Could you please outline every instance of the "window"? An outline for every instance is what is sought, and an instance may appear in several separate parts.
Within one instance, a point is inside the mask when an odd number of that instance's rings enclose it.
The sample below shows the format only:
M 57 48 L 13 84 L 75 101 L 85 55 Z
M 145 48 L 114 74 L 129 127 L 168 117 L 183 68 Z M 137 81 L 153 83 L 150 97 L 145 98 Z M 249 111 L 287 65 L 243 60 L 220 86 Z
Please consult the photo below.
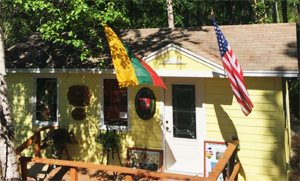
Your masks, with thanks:
M 178 85 L 174 84 L 173 86 L 172 84 L 172 92 L 173 98 L 172 96 L 173 112 L 173 131 L 174 137 L 196 139 L 196 113 L 195 92 L 195 86 L 193 85 Z
M 120 89 L 118 83 L 119 82 L 115 79 L 103 79 L 103 97 L 104 102 L 103 103 L 104 121 L 104 125 L 108 126 L 110 128 L 115 129 L 126 128 L 128 125 L 127 104 L 128 104 L 127 97 L 127 88 L 124 88 Z
M 58 82 L 57 78 L 35 78 L 35 101 L 34 103 L 35 107 L 34 122 L 39 125 L 49 125 L 53 124 L 58 125 Z

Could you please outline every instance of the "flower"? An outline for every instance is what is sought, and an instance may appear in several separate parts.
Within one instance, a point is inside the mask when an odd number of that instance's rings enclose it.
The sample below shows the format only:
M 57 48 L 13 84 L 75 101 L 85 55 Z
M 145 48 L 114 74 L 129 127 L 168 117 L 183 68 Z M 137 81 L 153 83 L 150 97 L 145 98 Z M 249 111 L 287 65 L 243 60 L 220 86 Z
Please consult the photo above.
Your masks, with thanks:
M 46 135 L 44 140 L 42 140 L 42 144 L 43 143 L 47 144 L 50 148 L 57 149 L 67 149 L 67 144 L 76 144 L 78 143 L 76 139 L 75 140 L 75 135 L 73 131 L 68 132 L 68 130 L 64 128 L 57 128 L 59 129 L 54 129 L 48 132 Z

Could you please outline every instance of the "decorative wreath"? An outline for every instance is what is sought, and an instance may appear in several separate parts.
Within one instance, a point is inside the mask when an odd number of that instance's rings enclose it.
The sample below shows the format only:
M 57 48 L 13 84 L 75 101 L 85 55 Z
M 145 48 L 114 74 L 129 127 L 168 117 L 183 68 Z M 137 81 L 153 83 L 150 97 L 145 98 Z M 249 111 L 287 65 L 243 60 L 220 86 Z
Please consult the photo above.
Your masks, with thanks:
M 151 89 L 147 88 L 141 88 L 136 95 L 135 100 L 135 106 L 136 112 L 139 117 L 144 120 L 148 120 L 153 117 L 154 114 L 156 109 L 156 101 L 155 96 Z

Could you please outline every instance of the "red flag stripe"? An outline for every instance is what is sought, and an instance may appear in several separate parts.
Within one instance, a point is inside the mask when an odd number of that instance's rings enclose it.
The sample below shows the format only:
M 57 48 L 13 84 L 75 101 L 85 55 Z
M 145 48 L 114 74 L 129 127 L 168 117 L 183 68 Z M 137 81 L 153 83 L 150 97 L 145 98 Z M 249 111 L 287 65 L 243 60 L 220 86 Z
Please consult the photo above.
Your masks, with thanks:
M 225 55 L 224 57 L 223 64 L 227 73 L 231 87 L 232 87 L 233 92 L 245 115 L 247 115 L 251 112 L 251 108 L 248 103 L 249 103 L 249 99 L 246 98 L 249 96 L 244 96 L 242 91 L 240 91 L 237 80 L 237 79 L 233 77 L 235 76 L 234 74 L 230 67 L 232 67 L 230 63 L 226 60 Z M 251 101 L 250 102 L 252 105 Z M 242 92 L 242 94 L 240 93 Z
M 251 112 L 251 108 L 246 104 L 245 105 L 246 100 L 245 102 L 245 97 L 243 96 L 241 96 L 241 94 L 237 86 L 236 85 L 236 81 L 232 76 L 231 72 L 228 72 L 228 76 L 230 84 L 232 88 L 234 94 L 237 100 L 241 107 L 245 109 L 249 112 Z
M 247 102 L 244 96 L 242 96 L 236 84 L 237 84 L 235 79 L 234 79 L 230 73 L 231 72 L 228 72 L 228 76 L 229 80 L 230 83 L 234 94 L 238 102 L 241 106 L 241 107 L 250 111 L 251 113 L 251 109 L 246 102 Z
M 246 97 L 247 101 L 251 103 L 252 105 L 250 98 L 248 94 L 247 89 L 244 83 L 243 78 L 238 72 L 237 70 L 233 68 L 233 77 L 237 77 L 236 78 L 238 82 L 237 82 L 239 86 L 242 90 L 242 92 Z M 229 61 L 229 62 L 226 60 L 231 58 L 225 55 L 223 58 L 223 60 L 227 65 L 227 63 L 231 65 L 227 67 L 235 67 L 233 66 L 231 66 L 233 65 L 229 63 L 233 61 Z M 229 68 L 228 71 L 231 71 L 231 69 Z

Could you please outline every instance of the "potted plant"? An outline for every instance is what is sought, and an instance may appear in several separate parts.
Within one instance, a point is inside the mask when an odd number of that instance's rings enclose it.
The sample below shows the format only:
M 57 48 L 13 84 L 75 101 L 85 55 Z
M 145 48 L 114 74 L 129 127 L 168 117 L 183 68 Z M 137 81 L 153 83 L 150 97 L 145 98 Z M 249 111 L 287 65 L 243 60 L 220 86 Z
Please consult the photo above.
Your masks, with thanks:
M 57 128 L 59 129 L 54 129 L 49 131 L 46 135 L 44 140 L 41 141 L 49 147 L 50 147 L 52 152 L 52 157 L 58 159 L 60 159 L 63 150 L 67 150 L 67 144 L 76 144 L 78 143 L 76 139 L 75 138 L 75 133 L 74 135 L 73 131 L 68 131 L 67 129 L 63 128 Z
M 105 132 L 102 132 L 100 131 L 95 140 L 98 143 L 102 145 L 103 151 L 103 158 L 106 152 L 107 156 L 107 166 L 109 163 L 109 155 L 111 151 L 112 153 L 112 160 L 114 163 L 114 153 L 118 152 L 118 156 L 119 156 L 118 149 L 121 143 L 120 140 L 120 135 L 115 131 L 117 130 L 112 130 L 112 131 L 107 129 Z M 119 159 L 120 161 L 120 158 Z M 103 161 L 102 162 L 103 164 Z

